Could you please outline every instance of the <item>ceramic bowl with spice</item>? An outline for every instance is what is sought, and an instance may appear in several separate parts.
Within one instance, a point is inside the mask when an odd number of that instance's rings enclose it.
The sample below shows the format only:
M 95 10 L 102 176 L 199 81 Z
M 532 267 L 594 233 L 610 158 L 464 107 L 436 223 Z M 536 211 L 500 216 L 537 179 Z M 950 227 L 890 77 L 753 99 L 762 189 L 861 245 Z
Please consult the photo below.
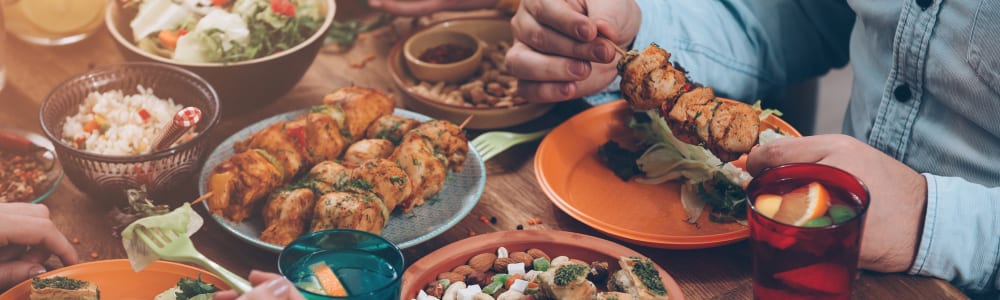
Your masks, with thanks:
M 279 99 L 298 83 L 317 56 L 327 33 L 333 22 L 336 5 L 335 0 L 177 1 L 162 0 L 130 0 L 126 1 L 109 1 L 105 15 L 105 23 L 119 50 L 128 61 L 155 62 L 177 66 L 193 72 L 208 81 L 218 93 L 224 116 L 245 114 Z M 247 44 L 235 43 L 223 45 L 221 51 L 208 51 L 206 41 L 215 37 L 231 37 L 235 41 L 248 40 Z M 203 16 L 190 31 L 181 25 L 163 26 L 166 21 L 184 23 L 188 16 Z M 202 48 L 188 48 L 202 51 L 181 51 L 182 45 L 195 40 L 202 40 Z M 190 52 L 203 53 L 223 53 L 221 59 L 213 57 L 204 62 Z M 168 57 L 162 52 L 164 44 L 175 44 L 173 55 Z M 221 1 L 223 10 L 212 7 L 186 7 L 193 2 L 197 5 L 211 5 Z M 309 23 L 309 32 L 297 30 L 288 26 Z M 306 20 L 299 17 L 308 13 L 314 16 Z M 272 22 L 286 27 L 271 28 Z M 265 47 L 277 48 L 266 52 Z M 224 38 L 220 43 L 231 43 Z M 285 39 L 291 36 L 299 37 L 295 39 Z M 188 53 L 180 58 L 180 52 Z M 269 34 L 258 32 L 274 31 Z M 251 13 L 243 12 L 253 8 Z M 219 11 L 229 11 L 225 15 Z
M 63 171 L 58 161 L 57 155 L 51 142 L 41 135 L 27 131 L 9 128 L 0 128 L 0 182 L 0 203 L 9 202 L 24 202 L 39 203 L 54 192 L 63 178 Z
M 441 32 L 459 32 L 471 35 L 479 40 L 482 53 L 472 74 L 456 82 L 430 81 L 419 78 L 408 65 L 409 61 L 404 53 L 406 42 L 413 38 L 398 42 L 390 51 L 388 59 L 389 71 L 397 85 L 409 97 L 404 97 L 406 107 L 437 119 L 443 119 L 458 123 L 462 122 L 471 115 L 473 117 L 466 127 L 472 129 L 492 129 L 508 127 L 520 124 L 539 118 L 554 106 L 549 103 L 532 103 L 517 94 L 517 78 L 507 72 L 504 61 L 506 52 L 512 44 L 513 36 L 508 18 L 492 17 L 469 17 L 449 20 L 428 25 L 417 30 L 412 36 L 416 37 Z
M 479 42 L 475 36 L 461 31 L 441 30 L 437 31 L 424 31 L 413 35 L 406 39 L 403 45 L 403 54 L 405 58 L 407 67 L 414 76 L 421 80 L 439 82 L 456 82 L 472 76 L 479 67 L 483 52 Z
M 129 189 L 145 189 L 153 199 L 177 199 L 176 195 L 190 180 L 206 154 L 209 132 L 219 120 L 219 98 L 210 84 L 196 74 L 178 67 L 156 63 L 126 63 L 117 65 L 101 66 L 67 80 L 57 85 L 43 101 L 40 108 L 41 124 L 46 136 L 52 143 L 67 176 L 75 186 L 103 204 L 126 204 L 125 191 Z M 183 138 L 165 149 L 155 149 L 151 146 L 170 126 L 179 112 L 185 111 L 187 106 L 197 108 L 200 114 Z

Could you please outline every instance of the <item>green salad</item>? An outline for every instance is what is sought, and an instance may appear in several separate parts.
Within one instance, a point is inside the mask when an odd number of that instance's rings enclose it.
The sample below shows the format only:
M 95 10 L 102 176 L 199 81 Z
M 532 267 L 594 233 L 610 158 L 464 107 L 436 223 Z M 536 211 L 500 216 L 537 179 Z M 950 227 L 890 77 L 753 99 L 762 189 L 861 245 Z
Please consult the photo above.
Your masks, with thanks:
M 185 62 L 233 62 L 259 58 L 294 47 L 313 35 L 323 20 L 318 0 L 134 0 L 130 5 L 138 8 L 135 18 L 130 23 L 135 44 L 145 51 L 168 58 Z

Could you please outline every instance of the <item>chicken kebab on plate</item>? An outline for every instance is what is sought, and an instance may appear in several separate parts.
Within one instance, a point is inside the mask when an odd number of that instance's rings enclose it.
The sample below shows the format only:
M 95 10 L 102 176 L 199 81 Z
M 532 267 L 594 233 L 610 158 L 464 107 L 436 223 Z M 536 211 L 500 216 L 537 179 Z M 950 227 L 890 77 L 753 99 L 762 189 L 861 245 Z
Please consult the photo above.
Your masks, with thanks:
M 214 168 L 208 180 L 208 189 L 213 193 L 208 202 L 210 212 L 236 222 L 243 221 L 264 203 L 262 214 L 266 228 L 261 234 L 261 241 L 284 246 L 307 231 L 339 228 L 355 229 L 379 234 L 396 206 L 407 212 L 442 189 L 448 170 L 460 172 L 469 149 L 466 135 L 460 127 L 449 122 L 436 120 L 424 123 L 392 114 L 394 103 L 391 97 L 376 90 L 357 87 L 346 87 L 327 95 L 321 105 L 291 121 L 275 123 L 233 146 L 236 154 Z
M 716 98 L 712 89 L 691 81 L 683 68 L 670 62 L 671 54 L 653 43 L 641 52 L 632 49 L 619 63 L 618 67 L 621 77 L 621 90 L 624 97 L 633 108 L 640 110 L 658 109 L 661 116 L 665 118 L 675 137 L 686 143 L 694 145 L 702 145 L 724 162 L 736 160 L 743 154 L 748 153 L 757 142 L 760 125 L 760 111 L 742 102 L 726 101 Z

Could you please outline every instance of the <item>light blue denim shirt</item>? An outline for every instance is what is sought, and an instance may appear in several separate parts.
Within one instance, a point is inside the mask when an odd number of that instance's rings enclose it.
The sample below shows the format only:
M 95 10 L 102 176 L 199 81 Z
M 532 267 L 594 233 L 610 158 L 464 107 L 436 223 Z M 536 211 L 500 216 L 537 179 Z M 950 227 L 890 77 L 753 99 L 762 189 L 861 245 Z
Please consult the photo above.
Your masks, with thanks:
M 851 61 L 854 72 L 853 89 L 843 131 L 902 161 L 924 175 L 928 184 L 926 213 L 916 260 L 908 273 L 944 278 L 970 293 L 996 293 L 1000 288 L 1000 103 L 1000 0 L 863 0 L 847 1 L 825 0 L 746 0 L 714 1 L 692 0 L 638 0 L 643 13 L 641 28 L 633 47 L 641 49 L 653 41 L 672 53 L 696 81 L 712 86 L 722 96 L 749 101 L 764 97 L 791 84 L 817 76 Z

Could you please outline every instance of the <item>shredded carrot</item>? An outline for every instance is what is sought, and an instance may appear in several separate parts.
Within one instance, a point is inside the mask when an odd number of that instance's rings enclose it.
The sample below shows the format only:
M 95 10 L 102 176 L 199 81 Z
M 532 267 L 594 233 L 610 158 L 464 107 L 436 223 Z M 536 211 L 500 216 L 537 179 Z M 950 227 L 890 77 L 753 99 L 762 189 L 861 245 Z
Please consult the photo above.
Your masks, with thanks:
M 355 68 L 363 68 L 366 64 L 366 62 L 365 61 L 361 61 L 359 62 L 352 62 L 350 63 L 350 67 Z
M 476 234 L 476 232 L 472 230 L 469 230 L 469 231 L 468 235 L 471 236 L 475 236 Z
M 480 216 L 479 220 L 485 224 L 489 224 L 490 222 L 490 220 L 485 216 Z
M 536 217 L 535 219 L 534 217 L 535 224 L 543 224 L 542 219 L 540 217 Z
M 79 239 L 77 238 L 73 238 L 71 242 L 74 244 L 79 244 Z
M 376 57 L 377 56 L 373 53 L 370 53 L 364 57 L 363 61 L 370 61 L 375 59 Z
M 525 222 L 529 225 L 535 225 L 535 220 L 533 219 L 529 219 Z
M 91 252 L 90 255 L 91 258 L 96 258 L 98 257 L 98 253 L 96 252 Z
M 521 278 L 523 276 L 520 274 L 512 274 L 514 275 L 510 275 L 506 280 L 504 284 L 504 286 L 506 289 L 510 289 L 511 286 L 516 280 Z
M 161 30 L 158 35 L 158 40 L 165 46 L 171 49 L 175 49 L 178 41 L 179 37 L 178 33 L 172 30 Z

